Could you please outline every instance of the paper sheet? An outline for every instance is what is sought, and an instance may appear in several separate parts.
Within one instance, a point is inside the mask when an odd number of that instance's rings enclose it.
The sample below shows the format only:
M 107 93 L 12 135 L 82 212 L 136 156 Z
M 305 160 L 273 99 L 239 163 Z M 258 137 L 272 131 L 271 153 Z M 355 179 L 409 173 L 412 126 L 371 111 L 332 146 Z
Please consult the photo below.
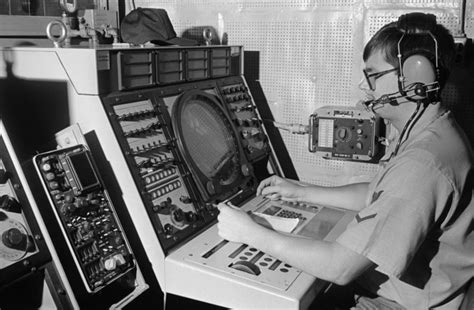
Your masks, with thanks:
M 254 220 L 258 223 L 262 225 L 281 232 L 290 233 L 296 228 L 299 222 L 299 218 L 287 218 L 276 216 L 269 215 L 258 212 L 254 212 L 250 214 Z

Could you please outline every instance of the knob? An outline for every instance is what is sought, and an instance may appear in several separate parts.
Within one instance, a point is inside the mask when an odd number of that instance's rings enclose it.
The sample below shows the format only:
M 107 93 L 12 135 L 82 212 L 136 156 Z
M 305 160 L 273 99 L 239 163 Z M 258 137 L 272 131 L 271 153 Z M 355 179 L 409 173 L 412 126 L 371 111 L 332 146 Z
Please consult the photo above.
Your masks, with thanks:
M 110 239 L 109 240 L 110 244 L 115 247 L 119 246 L 119 245 L 123 244 L 123 239 L 119 233 L 114 233 Z
M 2 209 L 6 211 L 18 213 L 21 213 L 21 206 L 20 204 L 15 198 L 8 195 L 4 195 L 0 197 L 0 209 Z
M 126 264 L 126 260 L 124 256 L 122 256 L 124 255 L 120 253 L 113 256 L 113 257 L 116 262 L 118 266 L 122 266 L 122 265 Z
M 87 233 L 93 231 L 93 224 L 89 222 L 84 222 L 84 224 L 82 226 L 83 231 Z
M 52 167 L 50 163 L 47 162 L 45 163 L 41 166 L 41 169 L 45 172 L 51 171 L 52 169 Z
M 117 261 L 112 257 L 107 259 L 104 262 L 104 266 L 106 270 L 111 271 L 116 269 L 117 265 Z
M 60 207 L 61 213 L 65 215 L 68 215 L 73 213 L 76 209 L 76 205 L 71 203 L 66 203 Z
M 26 235 L 22 233 L 19 229 L 15 228 L 11 228 L 6 231 L 2 234 L 2 241 L 4 245 L 10 248 L 20 250 L 25 250 L 26 248 L 26 244 L 27 240 Z
M 163 208 L 168 208 L 171 204 L 172 201 L 170 197 L 167 197 L 167 199 L 161 202 L 160 203 L 160 207 Z
M 168 223 L 164 225 L 164 231 L 166 235 L 171 235 L 173 233 L 174 229 L 174 227 L 170 224 Z
M 46 180 L 50 181 L 54 180 L 56 176 L 55 175 L 53 172 L 49 172 L 45 174 L 45 176 Z
M 55 181 L 52 181 L 48 183 L 50 188 L 50 189 L 55 190 L 59 188 L 59 183 Z
M 241 164 L 241 171 L 244 176 L 250 176 L 253 172 L 253 167 L 251 165 L 247 164 L 243 164 L 242 166 Z
M 181 196 L 179 199 L 181 202 L 187 204 L 192 203 L 192 199 L 190 197 L 186 196 Z
M 213 182 L 212 181 L 208 181 L 206 184 L 206 188 L 207 192 L 211 195 L 214 195 L 216 192 L 216 190 Z
M 176 207 L 173 212 L 172 214 L 174 221 L 178 223 L 182 223 L 184 220 L 184 213 L 182 209 Z
M 104 232 L 108 232 L 113 230 L 114 226 L 112 223 L 108 222 L 104 224 L 103 229 Z
M 348 132 L 347 134 L 347 129 L 343 128 L 341 128 L 338 132 L 338 134 L 337 132 L 339 138 L 342 140 L 344 140 L 347 136 Z
M 75 198 L 74 195 L 70 194 L 72 193 L 66 193 L 64 197 L 65 201 L 69 203 L 74 202 Z
M 186 221 L 190 223 L 195 222 L 197 218 L 196 213 L 192 212 L 193 211 L 189 211 L 185 213 Z
M 0 169 L 0 182 L 1 184 L 5 184 L 11 176 L 11 173 L 3 169 Z

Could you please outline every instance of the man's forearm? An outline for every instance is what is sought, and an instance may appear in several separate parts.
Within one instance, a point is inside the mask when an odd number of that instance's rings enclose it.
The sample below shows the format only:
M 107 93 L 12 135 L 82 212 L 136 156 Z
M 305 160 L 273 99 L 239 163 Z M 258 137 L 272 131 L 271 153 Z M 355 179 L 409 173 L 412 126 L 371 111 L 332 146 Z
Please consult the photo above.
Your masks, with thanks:
M 336 283 L 340 272 L 337 265 L 333 260 L 332 245 L 328 242 L 303 238 L 299 238 L 294 236 L 290 237 L 261 226 L 259 230 L 248 235 L 247 243 L 270 255 L 274 256 L 298 269 L 302 270 L 319 278 Z
M 368 183 L 357 183 L 348 185 L 333 187 L 310 186 L 301 188 L 301 193 L 300 198 L 301 202 L 307 202 L 341 208 L 358 211 L 364 207 L 368 189 Z

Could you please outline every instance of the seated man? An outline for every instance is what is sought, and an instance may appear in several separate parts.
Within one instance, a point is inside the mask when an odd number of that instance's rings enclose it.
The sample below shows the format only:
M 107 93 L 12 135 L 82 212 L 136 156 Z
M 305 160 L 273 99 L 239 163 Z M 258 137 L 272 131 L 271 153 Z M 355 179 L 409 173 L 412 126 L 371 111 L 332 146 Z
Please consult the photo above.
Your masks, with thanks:
M 264 195 L 272 199 L 281 199 L 335 206 L 358 211 L 357 215 L 335 242 L 327 242 L 284 235 L 256 224 L 245 212 L 219 203 L 218 227 L 220 236 L 228 240 L 249 244 L 319 278 L 340 285 L 352 285 L 357 288 L 356 308 L 364 309 L 368 305 L 374 309 L 386 308 L 401 309 L 457 309 L 462 302 L 467 284 L 474 275 L 473 192 L 474 171 L 473 166 L 473 153 L 468 141 L 449 110 L 440 102 L 439 94 L 447 79 L 449 66 L 454 56 L 454 40 L 446 28 L 437 23 L 434 14 L 410 13 L 381 28 L 366 45 L 363 53 L 365 79 L 359 87 L 367 94 L 366 106 L 398 129 L 398 137 L 389 147 L 381 163 L 383 167 L 370 183 L 351 184 L 338 187 L 301 186 L 296 182 L 275 176 L 262 181 L 257 190 L 257 195 Z

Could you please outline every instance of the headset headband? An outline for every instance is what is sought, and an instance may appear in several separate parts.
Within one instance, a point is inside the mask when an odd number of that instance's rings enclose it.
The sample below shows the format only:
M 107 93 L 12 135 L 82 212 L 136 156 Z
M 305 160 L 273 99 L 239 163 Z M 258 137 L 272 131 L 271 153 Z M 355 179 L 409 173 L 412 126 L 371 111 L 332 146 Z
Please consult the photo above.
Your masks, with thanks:
M 405 14 L 400 16 L 397 23 L 397 28 L 403 32 L 407 34 L 423 34 L 430 33 L 435 30 L 437 25 L 436 16 L 432 14 L 428 14 L 416 12 L 412 13 Z

